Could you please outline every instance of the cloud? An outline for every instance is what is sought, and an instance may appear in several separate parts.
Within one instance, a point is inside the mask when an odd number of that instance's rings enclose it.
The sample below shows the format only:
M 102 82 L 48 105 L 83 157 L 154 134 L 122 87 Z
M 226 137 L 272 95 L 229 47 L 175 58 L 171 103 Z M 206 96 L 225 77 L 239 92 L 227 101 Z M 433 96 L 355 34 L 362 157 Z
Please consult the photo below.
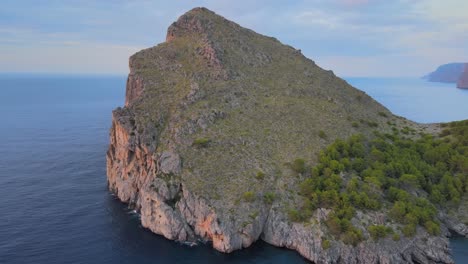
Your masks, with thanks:
M 22 0 L 20 5 L 17 1 L 5 1 L 0 12 L 0 70 L 7 70 L 9 64 L 16 70 L 45 70 L 76 71 L 80 70 L 105 72 L 110 71 L 127 72 L 127 57 L 139 48 L 152 46 L 164 40 L 167 27 L 183 13 L 196 6 L 205 6 L 224 16 L 260 33 L 273 36 L 300 49 L 319 64 L 344 76 L 359 75 L 397 75 L 401 74 L 419 76 L 440 64 L 454 60 L 468 60 L 468 46 L 459 44 L 468 42 L 468 17 L 466 13 L 468 2 L 457 0 L 391 0 L 311 0 L 307 1 L 265 0 L 254 1 L 196 0 L 189 3 L 182 1 L 119 0 L 111 1 L 84 0 L 78 1 L 51 1 L 39 6 L 34 0 Z M 55 60 L 47 61 L 47 54 Z
M 433 20 L 439 23 L 455 24 L 459 23 L 466 24 L 468 23 L 468 17 L 466 13 L 468 9 L 468 1 L 452 0 L 446 0 L 442 1 L 438 0 L 426 0 L 424 1 L 419 1 L 417 4 L 417 8 L 419 12 L 428 18 Z
M 114 45 L 106 43 L 85 43 L 73 42 L 69 43 L 53 42 L 44 43 L 19 46 L 13 45 L 0 45 L 0 71 L 5 72 L 52 72 L 65 73 L 114 74 L 124 74 L 128 73 L 128 57 L 144 47 L 136 46 L 130 46 Z
M 367 4 L 371 1 L 369 0 L 340 0 L 340 2 L 346 5 L 351 6 L 358 6 L 362 5 Z
M 343 26 L 343 19 L 335 16 L 331 16 L 330 14 L 319 9 L 311 9 L 306 11 L 302 11 L 296 14 L 292 14 L 292 22 L 302 26 L 318 26 L 325 27 L 329 29 L 336 29 Z

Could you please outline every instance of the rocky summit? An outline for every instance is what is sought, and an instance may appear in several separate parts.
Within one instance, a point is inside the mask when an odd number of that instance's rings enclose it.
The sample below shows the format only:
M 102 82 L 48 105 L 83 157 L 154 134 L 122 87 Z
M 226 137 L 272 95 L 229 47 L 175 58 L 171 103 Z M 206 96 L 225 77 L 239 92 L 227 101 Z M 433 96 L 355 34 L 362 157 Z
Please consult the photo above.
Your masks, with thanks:
M 372 186 L 369 197 L 382 200 L 380 207 L 371 202 L 349 208 L 349 212 L 339 216 L 341 236 L 329 219 L 355 198 L 335 197 L 345 190 L 344 184 L 350 181 L 352 164 L 358 163 L 362 151 L 345 151 L 353 157 L 340 159 L 346 166 L 330 169 L 314 169 L 327 162 L 323 151 L 335 142 L 355 137 L 372 139 L 402 130 L 407 139 L 441 133 L 441 126 L 417 124 L 394 115 L 366 94 L 354 88 L 330 71 L 322 69 L 296 49 L 283 44 L 275 38 L 264 36 L 242 27 L 204 8 L 196 8 L 183 15 L 168 28 L 166 42 L 133 54 L 130 59 L 130 71 L 127 83 L 125 107 L 114 110 L 107 161 L 107 175 L 110 190 L 140 213 L 142 226 L 169 239 L 188 243 L 211 242 L 214 249 L 226 253 L 248 247 L 259 239 L 276 246 L 290 248 L 316 263 L 452 263 L 448 246 L 449 230 L 466 236 L 468 229 L 457 215 L 427 213 L 424 221 L 408 217 L 411 224 L 408 237 L 399 230 L 406 222 L 395 222 L 389 215 L 390 202 L 385 202 L 387 186 L 356 179 L 359 186 Z M 328 189 L 332 201 L 328 202 L 321 195 L 319 202 L 309 205 L 315 194 L 306 191 L 306 183 L 315 176 L 335 179 L 335 185 L 325 182 L 320 188 Z M 428 193 L 418 188 L 401 192 L 420 198 L 414 208 L 433 207 L 423 201 Z M 393 227 L 394 236 L 376 240 L 374 227 L 387 224 L 386 232 Z M 344 155 L 344 150 L 339 148 L 333 156 Z M 357 138 L 353 144 L 360 150 L 361 142 Z

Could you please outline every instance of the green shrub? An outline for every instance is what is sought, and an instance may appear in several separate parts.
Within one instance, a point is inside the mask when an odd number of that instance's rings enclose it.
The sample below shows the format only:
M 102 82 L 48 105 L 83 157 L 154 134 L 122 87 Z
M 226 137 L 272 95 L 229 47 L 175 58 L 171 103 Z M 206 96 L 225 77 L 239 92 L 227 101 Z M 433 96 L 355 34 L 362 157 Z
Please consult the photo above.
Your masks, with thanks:
M 248 192 L 244 192 L 242 196 L 243 200 L 247 202 L 253 202 L 255 199 L 255 194 L 251 191 L 246 191 Z
M 403 174 L 399 179 L 401 185 L 403 186 L 415 188 L 419 187 L 419 181 L 417 176 L 410 174 Z
M 382 111 L 378 112 L 379 115 L 386 118 L 389 116 L 384 112 L 380 112 Z
M 430 221 L 426 221 L 424 226 L 428 233 L 435 236 L 440 234 L 440 226 L 436 222 Z
M 343 229 L 347 227 L 347 222 L 344 223 L 343 224 L 341 219 L 334 215 L 330 215 L 326 221 L 326 225 L 331 234 L 337 237 L 344 231 Z
M 276 197 L 277 196 L 273 193 L 271 192 L 267 192 L 265 193 L 263 198 L 264 198 L 265 203 L 270 204 L 272 204 L 274 201 Z
M 402 232 L 406 237 L 411 237 L 415 235 L 416 233 L 416 225 L 414 224 L 408 224 L 403 227 Z
M 255 220 L 259 214 L 259 213 L 260 212 L 256 211 L 254 212 L 250 214 L 249 213 L 249 218 L 252 218 L 250 219 Z
M 378 123 L 377 123 L 373 121 L 367 121 L 366 124 L 370 127 L 374 127 L 374 128 L 378 127 Z
M 305 160 L 303 159 L 295 159 L 291 165 L 292 170 L 293 170 L 298 173 L 304 173 L 306 171 Z
M 198 138 L 193 141 L 193 145 L 199 147 L 204 148 L 208 147 L 208 146 L 211 141 L 210 139 L 206 138 Z
M 394 232 L 393 231 L 390 227 L 387 227 L 383 225 L 371 225 L 373 226 L 369 226 L 368 229 L 369 233 L 374 240 L 377 240 L 381 238 L 385 238 L 388 235 Z
M 300 222 L 304 221 L 304 219 L 300 212 L 298 210 L 294 209 L 290 209 L 289 211 L 288 209 L 288 217 L 291 222 Z
M 323 249 L 326 250 L 330 248 L 331 246 L 331 244 L 329 240 L 324 238 L 322 238 L 322 244 L 321 244 Z
M 326 133 L 322 130 L 320 130 L 318 134 L 321 139 L 327 139 L 327 137 Z
M 351 228 L 353 229 L 348 230 L 342 237 L 343 242 L 346 244 L 356 246 L 359 242 L 363 241 L 364 238 L 361 230 L 355 228 Z
M 261 180 L 263 180 L 265 176 L 265 173 L 262 171 L 258 171 L 256 175 L 256 179 Z
M 353 122 L 352 125 L 353 128 L 358 128 L 359 126 L 360 125 L 356 122 Z
M 444 129 L 440 134 L 441 137 L 443 137 L 447 136 L 451 134 L 451 130 L 447 129 Z

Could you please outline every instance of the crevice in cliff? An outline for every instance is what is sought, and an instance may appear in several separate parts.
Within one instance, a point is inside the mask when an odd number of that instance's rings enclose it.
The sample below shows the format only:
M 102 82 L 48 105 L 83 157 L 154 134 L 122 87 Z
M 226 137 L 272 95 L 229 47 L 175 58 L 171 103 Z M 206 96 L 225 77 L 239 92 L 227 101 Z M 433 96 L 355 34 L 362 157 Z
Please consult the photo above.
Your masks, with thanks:
M 134 158 L 135 154 L 135 152 L 131 150 L 128 150 L 127 155 L 127 164 L 130 164 Z
M 174 198 L 170 199 L 165 201 L 165 203 L 169 206 L 174 210 L 176 210 L 176 206 L 177 204 L 181 199 L 180 192 L 176 194 Z

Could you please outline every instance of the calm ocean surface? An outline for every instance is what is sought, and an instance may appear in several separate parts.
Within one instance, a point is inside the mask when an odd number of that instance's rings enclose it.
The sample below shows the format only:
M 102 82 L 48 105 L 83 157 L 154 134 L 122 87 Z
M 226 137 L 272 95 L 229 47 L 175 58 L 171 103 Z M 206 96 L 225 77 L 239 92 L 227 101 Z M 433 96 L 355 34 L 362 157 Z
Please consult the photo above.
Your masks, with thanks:
M 112 109 L 124 103 L 125 77 L 99 76 L 0 75 L 0 112 L 2 116 L 0 129 L 0 263 L 196 263 L 307 263 L 295 252 L 270 246 L 260 242 L 250 248 L 227 255 L 214 251 L 209 246 L 187 247 L 165 239 L 141 228 L 137 217 L 107 191 L 105 167 L 105 158 Z M 420 122 L 452 121 L 468 118 L 468 91 L 457 90 L 453 85 L 428 83 L 415 79 L 381 79 L 349 78 L 349 82 L 374 97 L 395 113 Z M 453 239 L 452 248 L 457 263 L 468 263 L 468 239 Z

